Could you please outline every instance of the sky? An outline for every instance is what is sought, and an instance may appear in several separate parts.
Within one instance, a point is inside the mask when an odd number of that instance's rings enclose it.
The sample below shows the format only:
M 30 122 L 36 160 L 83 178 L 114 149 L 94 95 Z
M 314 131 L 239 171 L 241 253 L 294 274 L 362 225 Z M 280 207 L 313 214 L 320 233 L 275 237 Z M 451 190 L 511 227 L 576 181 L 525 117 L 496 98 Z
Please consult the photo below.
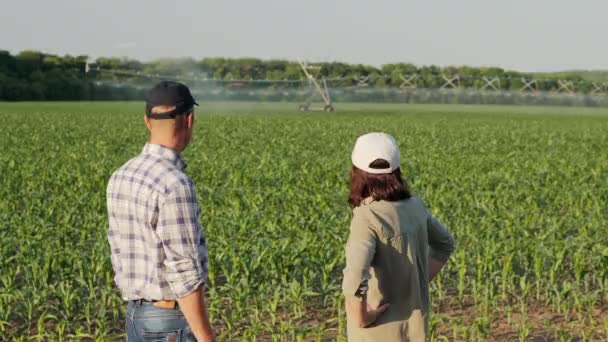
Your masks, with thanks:
M 129 57 L 147 61 L 163 57 L 255 57 L 265 59 L 302 59 L 310 61 L 337 61 L 378 66 L 388 63 L 405 62 L 421 65 L 451 65 L 496 66 L 519 71 L 553 71 L 579 69 L 608 69 L 608 0 L 428 0 L 424 1 L 354 0 L 217 0 L 52 0 L 0 0 L 0 48 L 16 53 L 27 48 L 55 54 L 89 55 L 94 58 L 102 56 Z

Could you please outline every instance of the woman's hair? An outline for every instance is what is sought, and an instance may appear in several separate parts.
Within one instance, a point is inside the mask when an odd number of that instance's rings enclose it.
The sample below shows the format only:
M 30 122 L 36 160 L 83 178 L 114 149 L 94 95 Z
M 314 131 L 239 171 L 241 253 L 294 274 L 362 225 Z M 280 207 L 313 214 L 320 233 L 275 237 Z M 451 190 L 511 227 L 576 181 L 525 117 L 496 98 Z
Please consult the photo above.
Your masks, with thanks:
M 365 198 L 370 197 L 377 201 L 383 200 L 388 201 L 397 201 L 410 198 L 411 194 L 408 185 L 402 178 L 400 167 L 390 173 L 378 174 L 369 173 L 362 170 L 353 165 L 351 170 L 350 191 L 348 202 L 352 208 L 358 207 Z M 376 168 L 381 169 L 389 167 L 388 162 L 382 159 L 378 159 L 370 164 L 370 168 Z

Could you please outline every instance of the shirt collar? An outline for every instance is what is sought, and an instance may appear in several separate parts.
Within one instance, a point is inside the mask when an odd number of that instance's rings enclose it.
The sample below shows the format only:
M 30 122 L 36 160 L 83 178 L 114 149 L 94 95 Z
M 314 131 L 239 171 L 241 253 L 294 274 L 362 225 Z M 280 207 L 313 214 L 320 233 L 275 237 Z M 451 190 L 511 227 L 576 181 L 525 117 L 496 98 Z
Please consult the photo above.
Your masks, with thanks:
M 157 156 L 163 159 L 171 161 L 174 164 L 181 170 L 183 170 L 186 168 L 187 164 L 176 151 L 163 145 L 147 143 L 146 144 L 143 149 L 142 154 L 148 154 Z

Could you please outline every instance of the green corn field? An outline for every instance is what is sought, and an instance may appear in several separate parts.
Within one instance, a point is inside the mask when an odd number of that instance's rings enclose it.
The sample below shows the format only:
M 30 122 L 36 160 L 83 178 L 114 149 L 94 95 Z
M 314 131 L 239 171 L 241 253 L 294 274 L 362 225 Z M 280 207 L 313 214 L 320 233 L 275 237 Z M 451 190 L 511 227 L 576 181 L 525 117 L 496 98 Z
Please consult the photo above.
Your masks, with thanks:
M 528 107 L 338 104 L 336 113 L 299 113 L 295 104 L 210 103 L 197 108 L 194 142 L 184 153 L 190 175 L 197 185 L 210 257 L 209 309 L 220 341 L 310 341 L 345 340 L 345 318 L 340 287 L 350 212 L 347 201 L 351 149 L 357 136 L 374 130 L 393 133 L 402 150 L 402 170 L 413 190 L 453 232 L 458 245 L 446 268 L 432 285 L 433 311 L 430 318 L 433 341 L 572 340 L 595 341 L 608 339 L 608 109 Z M 126 307 L 114 285 L 108 244 L 105 189 L 110 173 L 140 151 L 148 136 L 143 120 L 144 103 L 0 103 L 0 341 L 122 340 Z

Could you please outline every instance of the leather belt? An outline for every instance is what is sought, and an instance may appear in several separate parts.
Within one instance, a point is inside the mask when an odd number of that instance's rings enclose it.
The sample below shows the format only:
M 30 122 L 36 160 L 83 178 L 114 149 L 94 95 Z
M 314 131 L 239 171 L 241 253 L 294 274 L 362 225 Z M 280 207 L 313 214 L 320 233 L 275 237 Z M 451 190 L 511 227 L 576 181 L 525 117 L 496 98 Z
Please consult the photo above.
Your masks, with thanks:
M 141 303 L 145 302 L 150 303 L 154 306 L 159 308 L 168 309 L 175 309 L 178 305 L 177 301 L 175 300 L 151 300 L 153 301 L 142 299 L 138 299 L 140 300 L 133 300 L 133 302 L 142 304 Z
M 177 301 L 175 300 L 161 300 L 159 301 L 152 301 L 152 305 L 159 308 L 170 309 L 175 309 L 177 306 Z

